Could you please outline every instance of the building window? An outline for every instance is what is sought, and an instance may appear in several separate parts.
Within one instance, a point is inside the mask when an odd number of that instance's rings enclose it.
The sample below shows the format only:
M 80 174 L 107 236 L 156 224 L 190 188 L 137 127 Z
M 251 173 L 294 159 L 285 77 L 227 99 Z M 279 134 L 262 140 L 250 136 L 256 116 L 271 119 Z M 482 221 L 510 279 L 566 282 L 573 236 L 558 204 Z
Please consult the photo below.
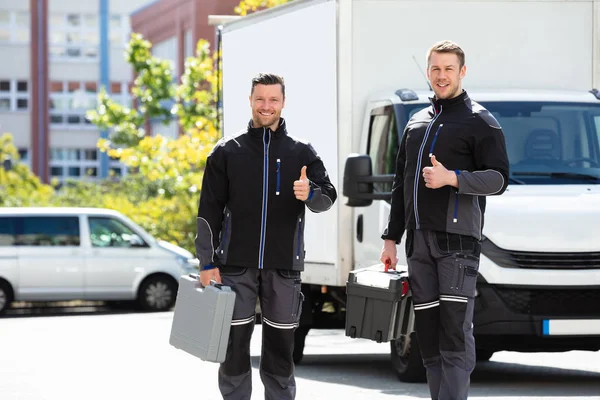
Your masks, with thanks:
M 0 43 L 29 43 L 30 39 L 30 16 L 29 12 L 19 11 L 0 10 Z
M 85 116 L 86 112 L 97 107 L 97 95 L 98 85 L 94 82 L 54 81 L 50 83 L 50 122 L 53 127 L 78 128 L 95 128 Z M 132 100 L 127 82 L 113 82 L 111 85 L 111 98 L 127 107 L 131 107 Z
M 80 127 L 92 127 L 91 123 L 85 118 L 86 111 L 96 107 L 96 84 L 93 82 L 51 82 L 50 87 L 50 122 L 53 126 Z
M 99 53 L 99 15 L 95 14 L 66 13 L 54 13 L 50 15 L 50 24 L 49 28 L 50 34 L 50 55 L 53 60 L 75 60 L 79 61 L 84 60 L 97 61 Z M 129 19 L 128 15 L 118 15 L 111 15 L 109 21 L 109 39 L 112 47 L 123 48 L 128 41 L 130 32 Z
M 29 99 L 28 82 L 23 80 L 7 79 L 0 79 L 0 111 L 23 111 L 28 110 Z
M 130 30 L 129 15 L 124 15 L 114 14 L 116 15 L 111 15 L 109 23 L 109 33 L 110 43 L 112 47 L 120 48 L 125 46 L 129 42 Z
M 98 16 L 93 14 L 65 13 L 53 14 L 50 14 L 49 32 L 50 44 L 49 52 L 50 56 L 53 60 L 90 60 L 97 61 L 99 42 L 99 35 Z
M 78 180 L 83 179 L 95 179 L 99 177 L 99 172 L 100 166 L 98 149 L 92 148 L 85 148 L 81 149 L 73 148 L 50 148 L 50 173 L 53 178 L 58 178 L 59 180 L 72 179 Z M 109 175 L 111 170 L 115 177 L 125 176 L 127 171 L 125 166 L 117 160 L 109 158 Z

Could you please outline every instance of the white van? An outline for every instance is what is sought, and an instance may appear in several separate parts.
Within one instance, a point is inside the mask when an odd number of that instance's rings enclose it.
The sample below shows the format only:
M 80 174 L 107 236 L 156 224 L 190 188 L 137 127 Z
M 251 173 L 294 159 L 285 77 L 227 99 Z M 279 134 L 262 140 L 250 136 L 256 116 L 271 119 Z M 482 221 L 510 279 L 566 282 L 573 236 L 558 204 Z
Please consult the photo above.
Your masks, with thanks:
M 154 238 L 127 217 L 113 210 L 96 208 L 56 208 L 52 207 L 24 208 L 0 208 L 0 313 L 8 307 L 12 301 L 68 301 L 72 300 L 117 301 L 135 300 L 142 309 L 150 311 L 163 311 L 171 309 L 175 302 L 179 276 L 196 270 L 197 261 L 191 253 L 182 248 Z

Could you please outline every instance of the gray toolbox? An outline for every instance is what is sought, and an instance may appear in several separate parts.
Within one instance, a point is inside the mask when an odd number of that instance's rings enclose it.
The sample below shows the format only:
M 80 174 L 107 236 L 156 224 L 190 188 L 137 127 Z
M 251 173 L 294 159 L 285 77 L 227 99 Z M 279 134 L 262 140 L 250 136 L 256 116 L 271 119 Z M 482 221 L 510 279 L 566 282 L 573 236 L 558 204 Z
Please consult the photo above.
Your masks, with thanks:
M 225 360 L 235 300 L 235 293 L 228 287 L 212 282 L 208 287 L 201 287 L 198 274 L 189 274 L 180 277 L 169 343 L 173 346 L 205 361 L 221 363 Z
M 346 286 L 347 296 L 345 334 L 352 338 L 366 338 L 380 343 L 397 339 L 411 330 L 412 319 L 411 310 L 412 305 L 407 272 L 392 270 L 387 266 L 375 266 L 351 271 Z

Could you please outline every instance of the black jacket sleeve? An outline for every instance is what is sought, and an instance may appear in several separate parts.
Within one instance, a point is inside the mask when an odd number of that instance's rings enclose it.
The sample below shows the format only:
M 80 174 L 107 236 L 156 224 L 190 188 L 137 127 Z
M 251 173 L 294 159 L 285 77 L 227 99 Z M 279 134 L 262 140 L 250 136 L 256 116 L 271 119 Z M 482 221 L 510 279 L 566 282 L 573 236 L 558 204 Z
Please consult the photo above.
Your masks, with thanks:
M 481 196 L 499 195 L 503 193 L 507 187 L 509 175 L 509 164 L 505 142 L 504 134 L 499 124 L 491 114 L 486 112 L 481 114 L 478 119 L 477 132 L 474 149 L 475 171 L 457 171 L 458 187 L 458 193 L 463 194 Z
M 202 185 L 197 216 L 197 233 L 195 240 L 196 255 L 198 259 L 201 268 L 214 263 L 215 248 L 217 248 L 223 219 L 223 213 L 228 200 L 228 180 L 226 168 L 224 147 L 219 142 L 208 156 L 203 177 Z
M 306 173 L 309 180 L 310 190 L 309 198 L 305 202 L 306 206 L 312 211 L 317 213 L 329 210 L 335 202 L 337 198 L 337 192 L 334 186 L 331 182 L 327 171 L 321 159 L 317 154 L 314 148 L 308 143 L 308 156 L 307 169 Z
M 398 244 L 399 244 L 403 236 L 406 224 L 405 219 L 404 188 L 404 174 L 406 155 L 406 144 L 407 130 L 405 128 L 396 159 L 396 167 L 392 190 L 391 208 L 389 218 L 388 224 L 381 237 L 385 240 L 394 240 Z

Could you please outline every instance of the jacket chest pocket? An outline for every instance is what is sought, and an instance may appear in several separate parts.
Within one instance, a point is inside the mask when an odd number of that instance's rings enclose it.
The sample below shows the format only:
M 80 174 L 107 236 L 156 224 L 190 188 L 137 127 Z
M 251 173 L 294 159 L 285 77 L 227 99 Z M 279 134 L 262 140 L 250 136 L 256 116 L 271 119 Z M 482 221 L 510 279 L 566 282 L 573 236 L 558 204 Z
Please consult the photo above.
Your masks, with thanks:
M 294 196 L 293 187 L 295 181 L 300 178 L 301 167 L 297 167 L 298 161 L 291 157 L 280 156 L 275 154 L 271 156 L 269 179 L 269 196 L 274 196 L 275 199 L 285 197 L 289 198 Z

